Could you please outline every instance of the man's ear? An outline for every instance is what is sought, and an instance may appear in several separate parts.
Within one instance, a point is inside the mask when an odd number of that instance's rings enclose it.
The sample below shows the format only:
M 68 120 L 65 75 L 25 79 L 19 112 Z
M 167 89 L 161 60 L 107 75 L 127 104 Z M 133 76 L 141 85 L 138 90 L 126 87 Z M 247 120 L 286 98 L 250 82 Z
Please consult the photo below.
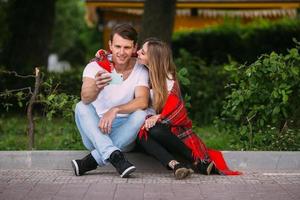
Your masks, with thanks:
M 111 52 L 112 50 L 112 42 L 113 41 L 109 40 L 109 48 Z
M 134 46 L 134 53 L 137 53 L 138 48 L 138 44 L 136 43 Z

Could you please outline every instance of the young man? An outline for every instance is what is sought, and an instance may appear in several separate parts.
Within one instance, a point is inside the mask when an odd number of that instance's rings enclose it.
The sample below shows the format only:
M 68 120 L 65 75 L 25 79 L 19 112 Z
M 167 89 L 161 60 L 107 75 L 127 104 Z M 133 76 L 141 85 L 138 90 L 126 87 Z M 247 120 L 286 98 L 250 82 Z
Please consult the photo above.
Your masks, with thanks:
M 146 114 L 143 110 L 148 107 L 149 92 L 148 79 L 149 81 L 148 72 L 144 66 L 138 64 L 132 56 L 137 51 L 137 32 L 133 27 L 127 24 L 120 24 L 113 28 L 109 43 L 109 47 L 112 53 L 111 58 L 113 64 L 115 75 L 119 76 L 119 82 L 112 82 L 112 73 L 104 72 L 103 68 L 95 61 L 88 64 L 84 69 L 81 96 L 82 101 L 77 104 L 75 110 L 75 120 L 85 146 L 91 153 L 82 159 L 78 160 L 72 160 L 72 166 L 76 176 L 82 175 L 86 172 L 95 169 L 99 166 L 105 165 L 109 162 L 114 166 L 122 178 L 127 176 L 137 168 L 127 160 L 122 152 L 131 150 L 139 130 L 144 121 Z

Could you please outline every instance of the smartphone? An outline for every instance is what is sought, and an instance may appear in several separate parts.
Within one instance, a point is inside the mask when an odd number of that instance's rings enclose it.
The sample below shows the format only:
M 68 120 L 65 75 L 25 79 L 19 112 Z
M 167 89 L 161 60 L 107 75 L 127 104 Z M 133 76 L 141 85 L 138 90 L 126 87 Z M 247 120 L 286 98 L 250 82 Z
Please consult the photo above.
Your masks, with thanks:
M 110 72 L 110 76 L 112 79 L 110 82 L 110 84 L 121 84 L 123 81 L 123 76 L 115 71 L 114 69 L 111 74 Z

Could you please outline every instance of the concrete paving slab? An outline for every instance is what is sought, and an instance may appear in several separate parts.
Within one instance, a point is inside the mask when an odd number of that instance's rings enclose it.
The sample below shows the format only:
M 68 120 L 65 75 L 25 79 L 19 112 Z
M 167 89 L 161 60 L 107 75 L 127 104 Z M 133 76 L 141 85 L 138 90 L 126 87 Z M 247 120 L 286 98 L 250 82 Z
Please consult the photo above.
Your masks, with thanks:
M 109 169 L 101 170 L 98 169 L 84 176 L 78 177 L 74 176 L 72 170 L 40 170 L 0 169 L 0 180 L 7 180 L 4 182 L 0 181 L 0 200 L 9 200 L 18 199 L 22 200 L 37 199 L 62 200 L 66 199 L 79 200 L 91 200 L 96 199 L 107 200 L 121 200 L 136 199 L 153 200 L 161 199 L 172 200 L 176 199 L 181 200 L 204 200 L 225 199 L 235 200 L 239 199 L 252 200 L 262 199 L 283 200 L 298 200 L 300 196 L 300 170 L 285 170 L 245 171 L 244 175 L 238 176 L 227 176 L 213 175 L 209 176 L 194 174 L 189 178 L 182 180 L 175 180 L 172 172 L 167 170 L 163 172 L 141 172 L 137 171 L 132 177 L 123 179 L 118 176 L 116 172 Z

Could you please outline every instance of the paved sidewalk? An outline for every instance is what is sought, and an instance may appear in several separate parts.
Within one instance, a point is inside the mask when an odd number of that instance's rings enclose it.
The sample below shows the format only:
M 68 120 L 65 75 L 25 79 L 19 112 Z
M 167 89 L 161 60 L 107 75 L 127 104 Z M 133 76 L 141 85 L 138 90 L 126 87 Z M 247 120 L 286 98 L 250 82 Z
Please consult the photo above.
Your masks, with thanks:
M 300 200 L 300 170 L 284 170 L 244 171 L 244 175 L 238 176 L 220 176 L 216 175 L 208 176 L 194 174 L 190 177 L 184 180 L 175 180 L 171 171 L 162 171 L 156 172 L 146 171 L 137 171 L 132 177 L 125 179 L 119 178 L 115 171 L 109 168 L 94 171 L 84 176 L 78 177 L 74 176 L 72 170 L 39 170 L 17 169 L 0 169 L 0 200 L 75 200 L 79 199 L 88 200 L 155 200 L 159 199 L 186 200 L 222 200 L 270 200 Z

